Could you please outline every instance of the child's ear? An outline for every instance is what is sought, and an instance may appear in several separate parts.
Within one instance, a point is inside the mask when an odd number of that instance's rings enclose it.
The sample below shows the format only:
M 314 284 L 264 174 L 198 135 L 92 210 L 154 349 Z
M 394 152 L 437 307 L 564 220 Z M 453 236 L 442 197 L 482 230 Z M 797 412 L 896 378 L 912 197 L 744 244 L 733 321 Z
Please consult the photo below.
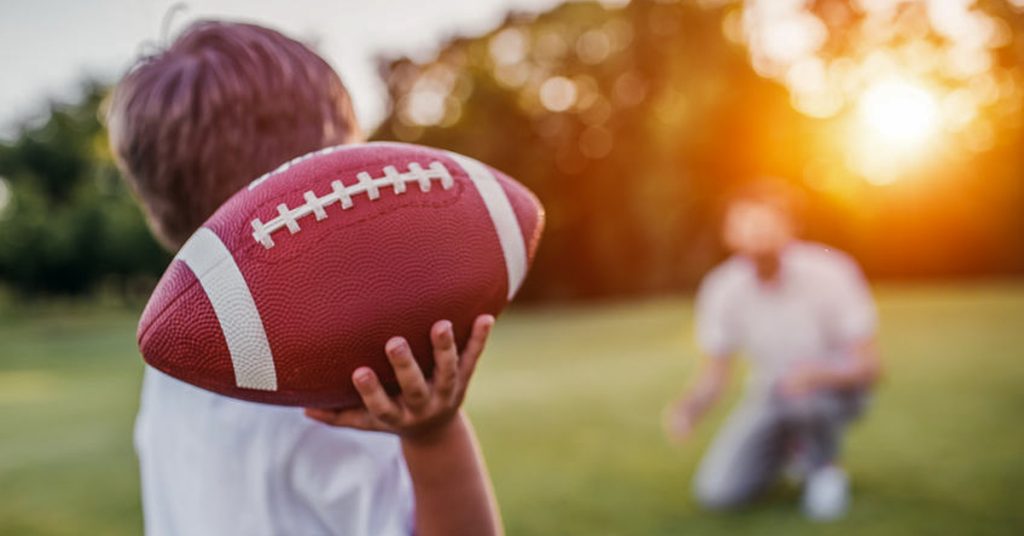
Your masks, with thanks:
M 337 144 L 359 144 L 366 143 L 367 140 L 364 132 L 358 124 L 352 123 L 352 130 Z

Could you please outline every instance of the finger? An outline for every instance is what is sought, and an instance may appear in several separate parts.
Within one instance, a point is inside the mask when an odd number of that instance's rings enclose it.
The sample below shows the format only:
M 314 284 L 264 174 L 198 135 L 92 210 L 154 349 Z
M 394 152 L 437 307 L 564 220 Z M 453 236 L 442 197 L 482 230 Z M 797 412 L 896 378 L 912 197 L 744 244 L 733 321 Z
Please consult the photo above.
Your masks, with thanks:
M 429 398 L 429 388 L 422 372 L 412 353 L 406 340 L 401 337 L 394 337 L 387 342 L 385 349 L 389 361 L 393 368 L 401 390 L 402 399 L 411 407 L 419 407 L 425 404 Z
M 458 382 L 458 365 L 459 359 L 452 329 L 452 324 L 445 319 L 434 324 L 431 332 L 431 336 L 434 352 L 435 367 L 433 381 L 435 391 L 446 400 L 449 400 L 454 392 Z
M 481 315 L 475 320 L 470 338 L 460 358 L 459 366 L 462 383 L 464 387 L 472 376 L 479 358 L 484 349 L 486 342 L 495 320 L 492 315 Z
M 306 416 L 310 418 L 331 426 L 346 427 L 363 430 L 375 431 L 380 429 L 371 415 L 364 409 L 332 410 L 317 408 L 307 408 L 305 411 Z
M 361 367 L 353 373 L 352 380 L 369 414 L 375 419 L 387 425 L 394 425 L 399 421 L 401 414 L 400 408 L 387 394 L 373 370 L 367 367 Z

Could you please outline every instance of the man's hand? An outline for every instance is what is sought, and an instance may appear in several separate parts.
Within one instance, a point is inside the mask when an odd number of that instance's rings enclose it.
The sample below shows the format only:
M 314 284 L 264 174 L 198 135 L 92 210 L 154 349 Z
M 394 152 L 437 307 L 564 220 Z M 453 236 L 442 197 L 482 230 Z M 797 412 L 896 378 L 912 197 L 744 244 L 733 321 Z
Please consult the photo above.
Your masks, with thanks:
M 396 336 L 386 343 L 385 350 L 402 392 L 394 398 L 388 395 L 373 370 L 368 367 L 361 367 L 353 372 L 352 380 L 366 408 L 339 410 L 306 408 L 306 416 L 327 424 L 372 431 L 382 431 L 394 433 L 406 439 L 428 438 L 432 433 L 442 429 L 458 414 L 470 380 L 494 322 L 492 315 L 481 315 L 475 321 L 469 341 L 460 356 L 456 347 L 451 322 L 444 320 L 435 323 L 431 330 L 431 338 L 434 350 L 435 369 L 432 381 L 426 380 L 405 339 Z
M 796 363 L 790 369 L 779 381 L 777 388 L 781 396 L 792 399 L 803 397 L 822 389 L 867 389 L 877 382 L 881 374 L 881 365 L 874 340 L 868 339 L 853 346 L 847 359 L 835 361 L 803 360 Z
M 691 387 L 675 402 L 669 405 L 663 412 L 663 424 L 666 434 L 671 442 L 678 444 L 685 442 L 691 435 L 704 414 L 714 405 L 720 396 L 732 371 L 733 356 L 724 355 L 719 357 L 704 358 L 698 373 Z
M 688 406 L 685 401 L 679 401 L 671 404 L 666 407 L 663 413 L 663 423 L 664 430 L 670 442 L 679 445 L 683 444 L 691 437 L 696 426 L 697 420 Z
M 801 361 L 793 366 L 781 379 L 778 386 L 779 394 L 788 399 L 797 399 L 811 394 L 820 387 L 822 372 L 822 367 L 812 362 L 806 361 Z

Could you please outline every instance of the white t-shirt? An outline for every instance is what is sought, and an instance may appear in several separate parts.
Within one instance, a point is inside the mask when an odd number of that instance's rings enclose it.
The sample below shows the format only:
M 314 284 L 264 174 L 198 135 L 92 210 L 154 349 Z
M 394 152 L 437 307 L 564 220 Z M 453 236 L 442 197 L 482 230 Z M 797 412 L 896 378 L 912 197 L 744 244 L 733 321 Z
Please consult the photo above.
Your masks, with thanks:
M 146 532 L 149 536 L 300 535 L 391 536 L 412 534 L 414 504 L 411 484 L 396 436 L 327 426 L 305 417 L 301 408 L 278 407 L 235 400 L 198 389 L 147 366 L 135 432 L 135 443 L 140 463 Z
M 770 389 L 776 380 L 798 360 L 839 359 L 855 344 L 873 336 L 876 330 L 877 315 L 870 291 L 856 263 L 847 255 L 822 245 L 795 241 L 781 252 L 779 280 L 772 285 L 759 282 L 753 262 L 744 257 L 734 256 L 716 268 L 705 277 L 698 292 L 696 310 L 698 344 L 702 352 L 713 357 L 724 357 L 742 351 L 751 362 L 750 386 L 756 389 Z

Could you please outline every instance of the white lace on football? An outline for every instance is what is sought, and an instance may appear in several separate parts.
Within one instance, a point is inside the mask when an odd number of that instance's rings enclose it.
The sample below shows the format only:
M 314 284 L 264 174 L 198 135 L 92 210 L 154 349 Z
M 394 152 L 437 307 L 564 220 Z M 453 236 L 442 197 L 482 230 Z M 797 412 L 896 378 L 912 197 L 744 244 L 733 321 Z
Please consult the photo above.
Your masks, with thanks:
M 409 163 L 407 172 L 400 172 L 393 166 L 383 167 L 384 176 L 375 178 L 365 171 L 356 174 L 358 182 L 346 187 L 339 179 L 331 182 L 332 191 L 319 198 L 312 190 L 304 193 L 305 203 L 294 208 L 290 208 L 284 203 L 277 206 L 278 215 L 265 223 L 258 218 L 251 221 L 253 238 L 268 249 L 275 245 L 271 235 L 280 228 L 287 228 L 291 235 L 301 230 L 298 220 L 310 214 L 314 215 L 317 222 L 327 218 L 326 207 L 338 202 L 344 211 L 353 206 L 353 196 L 365 193 L 371 201 L 380 198 L 380 188 L 391 187 L 396 195 L 404 194 L 409 183 L 417 183 L 421 192 L 429 192 L 432 186 L 431 181 L 439 181 L 444 191 L 449 189 L 455 184 L 447 168 L 440 161 L 434 161 L 425 169 L 417 162 Z
M 352 145 L 341 145 L 328 147 L 299 156 L 288 161 L 282 164 L 277 168 L 261 176 L 254 180 L 249 184 L 248 189 L 252 190 L 259 186 L 264 182 L 273 177 L 280 175 L 292 167 L 300 163 L 318 156 L 330 154 L 336 152 L 353 149 L 358 146 Z

